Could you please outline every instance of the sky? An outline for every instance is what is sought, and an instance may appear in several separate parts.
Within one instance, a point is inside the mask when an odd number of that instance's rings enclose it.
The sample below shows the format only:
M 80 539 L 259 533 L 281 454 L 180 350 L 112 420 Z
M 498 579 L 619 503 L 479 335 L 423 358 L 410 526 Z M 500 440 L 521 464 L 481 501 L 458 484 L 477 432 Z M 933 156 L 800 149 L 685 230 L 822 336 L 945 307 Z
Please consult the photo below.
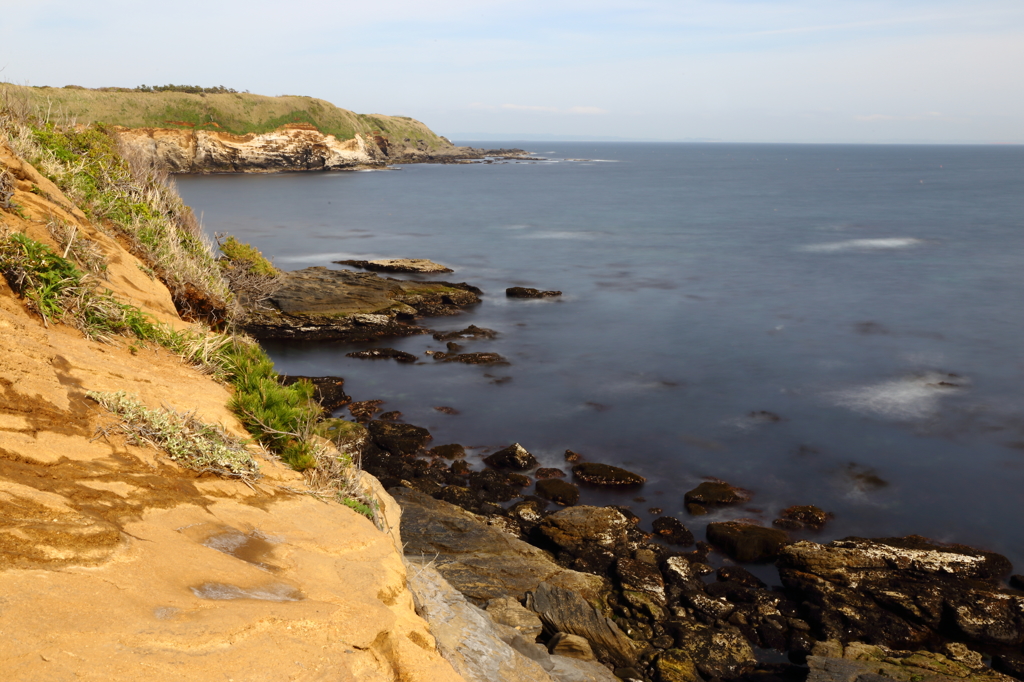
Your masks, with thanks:
M 172 84 L 220 85 L 267 95 L 309 95 L 358 112 L 413 116 L 455 140 L 576 139 L 822 143 L 1024 143 L 1024 0 L 673 0 L 465 0 L 348 2 L 180 1 L 159 4 L 117 0 L 0 0 L 0 80 L 19 84 L 88 87 Z

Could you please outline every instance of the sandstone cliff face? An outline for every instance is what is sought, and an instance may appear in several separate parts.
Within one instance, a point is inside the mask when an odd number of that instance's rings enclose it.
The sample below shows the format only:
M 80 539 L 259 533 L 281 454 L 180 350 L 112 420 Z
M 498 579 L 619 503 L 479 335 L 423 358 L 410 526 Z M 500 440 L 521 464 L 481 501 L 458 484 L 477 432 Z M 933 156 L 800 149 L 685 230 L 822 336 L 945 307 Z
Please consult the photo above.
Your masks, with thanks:
M 128 391 L 150 406 L 189 411 L 240 436 L 245 430 L 227 408 L 228 390 L 160 348 L 97 343 L 68 327 L 42 324 L 0 277 L 0 664 L 3 680 L 248 680 L 456 681 L 461 679 L 438 653 L 429 627 L 415 612 L 396 533 L 383 533 L 351 509 L 304 495 L 302 477 L 273 460 L 260 461 L 263 477 L 251 485 L 182 469 L 159 450 L 130 443 L 111 426 L 113 418 L 85 397 L 86 391 Z M 95 227 L 50 183 L 0 144 L 0 166 L 13 174 L 20 212 L 0 210 L 0 224 L 53 245 L 44 225 L 52 215 L 66 220 L 101 247 L 111 267 L 107 284 L 119 297 L 179 326 L 168 291 L 142 271 L 134 257 Z M 383 495 L 384 512 L 394 526 L 396 506 Z
M 387 162 L 385 142 L 364 139 L 360 134 L 349 140 L 338 140 L 334 135 L 325 135 L 312 126 L 301 124 L 291 124 L 269 133 L 240 135 L 208 130 L 148 128 L 119 128 L 118 132 L 123 140 L 146 157 L 175 173 L 242 172 L 262 172 L 296 170 L 334 170 L 383 165 Z

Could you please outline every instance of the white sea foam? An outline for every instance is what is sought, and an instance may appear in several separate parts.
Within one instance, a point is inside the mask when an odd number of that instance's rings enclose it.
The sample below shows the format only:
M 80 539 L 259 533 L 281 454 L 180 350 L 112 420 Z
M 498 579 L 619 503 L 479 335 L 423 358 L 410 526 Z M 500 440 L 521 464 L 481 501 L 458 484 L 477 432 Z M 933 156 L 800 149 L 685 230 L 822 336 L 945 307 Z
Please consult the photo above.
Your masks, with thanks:
M 516 238 L 523 239 L 551 239 L 574 240 L 590 240 L 598 237 L 599 233 L 595 232 L 581 231 L 541 231 L 533 233 L 521 235 Z
M 939 411 L 942 399 L 955 393 L 957 389 L 967 383 L 964 378 L 933 372 L 843 390 L 832 393 L 830 397 L 836 404 L 865 414 L 904 421 L 923 419 L 933 416 Z
M 902 237 L 894 238 L 858 239 L 835 242 L 807 245 L 803 246 L 798 250 L 809 252 L 836 252 L 854 250 L 888 250 L 905 248 L 915 246 L 923 243 L 921 239 Z

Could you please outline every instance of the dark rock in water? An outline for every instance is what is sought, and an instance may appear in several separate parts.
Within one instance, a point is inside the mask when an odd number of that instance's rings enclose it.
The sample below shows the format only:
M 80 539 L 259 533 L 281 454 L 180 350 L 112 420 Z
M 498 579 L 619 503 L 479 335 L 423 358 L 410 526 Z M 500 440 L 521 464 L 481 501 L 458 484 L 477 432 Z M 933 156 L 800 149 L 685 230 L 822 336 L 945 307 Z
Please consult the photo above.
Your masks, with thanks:
M 523 488 L 531 486 L 534 482 L 529 477 L 522 474 L 514 473 L 507 473 L 505 476 L 505 480 L 511 485 Z
M 459 410 L 451 407 L 445 406 L 436 406 L 432 408 L 439 412 L 450 415 L 456 415 L 460 414 Z
M 347 353 L 346 357 L 365 359 L 393 359 L 399 362 L 412 363 L 417 360 L 417 356 L 410 353 L 401 351 L 391 348 L 374 348 L 365 350 Z
M 812 505 L 792 506 L 785 509 L 780 513 L 780 518 L 774 520 L 772 525 L 788 530 L 798 530 L 806 528 L 817 530 L 823 527 L 828 520 L 834 518 L 832 514 Z
M 538 468 L 534 475 L 538 479 L 564 478 L 566 474 L 561 469 L 553 468 Z
M 619 505 L 609 505 L 608 508 L 618 510 L 632 525 L 637 526 L 642 519 L 628 507 Z
M 576 464 L 572 469 L 574 475 L 585 482 L 598 485 L 615 486 L 626 486 L 643 484 L 646 480 L 644 477 L 621 468 L 604 464 L 587 462 Z
M 749 418 L 755 421 L 769 423 L 776 423 L 782 421 L 782 417 L 772 412 L 762 410 L 760 411 L 753 411 L 748 414 Z
M 446 350 L 451 353 L 457 353 L 463 350 L 463 346 L 454 342 L 450 341 L 446 343 Z
M 489 469 L 484 471 L 470 472 L 469 477 L 469 486 L 480 493 L 483 499 L 492 503 L 501 503 L 522 497 L 520 487 L 513 484 L 508 481 L 505 473 Z
M 437 499 L 444 501 L 464 509 L 476 509 L 482 501 L 478 493 L 467 487 L 455 485 L 449 485 L 432 495 Z
M 1009 579 L 1009 586 L 1015 589 L 1024 591 L 1024 575 L 1012 575 Z
M 694 544 L 694 539 L 693 535 L 679 520 L 674 517 L 661 517 L 653 521 L 653 530 L 659 537 L 669 543 L 684 546 L 689 546 Z
M 555 478 L 537 480 L 536 485 L 536 493 L 538 496 L 556 503 L 563 506 L 570 506 L 574 505 L 579 501 L 580 493 L 577 487 L 565 481 Z
M 707 540 L 737 561 L 750 562 L 771 560 L 778 556 L 780 549 L 790 541 L 785 531 L 739 522 L 710 523 L 707 528 Z
M 510 298 L 539 298 L 561 296 L 562 291 L 545 291 L 532 288 L 522 287 L 511 287 L 506 289 L 506 296 Z
M 705 481 L 685 494 L 684 500 L 687 505 L 696 504 L 703 507 L 735 504 L 748 501 L 751 497 L 748 492 L 721 481 Z
M 538 463 L 535 457 L 522 446 L 518 442 L 511 445 L 485 458 L 484 462 L 490 466 L 498 468 L 512 469 L 522 471 L 528 470 L 537 467 Z
M 700 674 L 706 678 L 732 679 L 753 670 L 757 662 L 753 651 L 747 640 L 739 629 L 731 625 L 715 628 L 695 622 L 684 621 L 676 624 L 675 633 L 677 646 L 696 666 Z
M 640 561 L 626 557 L 620 557 L 616 563 L 616 576 L 624 593 L 637 592 L 651 598 L 660 605 L 664 605 L 666 598 L 664 581 L 660 572 L 656 566 Z M 637 608 L 641 608 L 628 594 L 626 598 Z
M 453 462 L 450 468 L 450 472 L 454 475 L 460 477 L 467 477 L 471 472 L 469 465 L 462 459 L 458 459 Z
M 716 572 L 716 577 L 719 582 L 734 582 L 749 588 L 760 589 L 765 589 L 767 585 L 743 567 L 735 565 L 728 565 L 719 568 Z
M 580 454 L 571 450 L 567 449 L 565 452 L 565 460 L 568 462 L 578 462 L 583 458 Z
M 525 607 L 538 614 L 549 631 L 578 635 L 588 641 L 598 659 L 619 666 L 635 665 L 643 647 L 625 635 L 613 621 L 600 612 L 580 594 L 544 581 L 527 596 Z
M 783 548 L 778 564 L 783 583 L 796 599 L 809 604 L 808 619 L 822 638 L 845 641 L 860 640 L 896 648 L 918 649 L 928 647 L 949 637 L 990 646 L 1019 647 L 1024 643 L 1024 594 L 1001 588 L 1001 579 L 1010 572 L 1010 562 L 1001 555 L 960 545 L 943 545 L 918 536 L 899 538 L 847 538 L 824 545 L 803 541 Z
M 359 422 L 364 422 L 370 420 L 375 413 L 380 411 L 379 406 L 385 402 L 382 400 L 353 401 L 349 406 L 349 410 L 354 419 Z
M 424 428 L 407 424 L 400 424 L 383 421 L 375 420 L 369 422 L 367 426 L 371 440 L 380 448 L 397 455 L 412 455 L 419 451 L 432 437 L 428 430 Z
M 403 414 L 399 411 L 389 411 L 383 413 L 379 415 L 378 419 L 385 421 L 396 421 L 401 420 Z
M 535 499 L 527 499 L 516 503 L 507 510 L 510 517 L 516 519 L 520 526 L 524 528 L 534 527 L 544 518 L 544 511 L 548 503 L 534 498 Z
M 331 261 L 336 264 L 347 265 L 377 272 L 408 273 L 452 273 L 452 269 L 425 259 L 400 259 L 380 259 L 371 261 L 353 260 Z
M 433 339 L 440 341 L 451 341 L 461 339 L 491 339 L 497 337 L 497 332 L 489 329 L 478 327 L 474 325 L 470 325 L 462 330 L 456 330 L 432 333 Z
M 351 398 L 344 391 L 344 379 L 340 377 L 327 376 L 315 377 L 292 375 L 279 375 L 278 379 L 281 384 L 286 386 L 302 380 L 312 383 L 314 387 L 314 397 L 321 405 L 325 412 L 329 413 L 351 402 Z
M 427 454 L 433 457 L 441 457 L 447 459 L 459 459 L 465 457 L 465 447 L 459 444 L 446 444 L 436 446 L 430 449 Z
M 452 354 L 438 352 L 433 354 L 434 361 L 451 362 L 458 362 L 466 364 L 483 365 L 506 365 L 510 364 L 504 357 L 497 353 L 489 352 L 483 352 Z

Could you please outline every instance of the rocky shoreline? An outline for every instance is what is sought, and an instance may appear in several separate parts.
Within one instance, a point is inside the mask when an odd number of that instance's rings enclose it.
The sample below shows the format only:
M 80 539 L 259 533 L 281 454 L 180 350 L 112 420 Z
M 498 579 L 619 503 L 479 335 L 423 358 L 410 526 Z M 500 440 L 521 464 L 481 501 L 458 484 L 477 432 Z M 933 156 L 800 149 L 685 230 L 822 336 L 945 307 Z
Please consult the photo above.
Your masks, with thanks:
M 645 483 L 641 476 L 567 451 L 565 468 L 545 468 L 518 442 L 485 458 L 483 470 L 468 466 L 461 444 L 433 445 L 427 429 L 402 422 L 400 413 L 379 414 L 378 400 L 349 406 L 360 427 L 347 429 L 342 448 L 359 454 L 364 469 L 377 478 L 402 507 L 406 558 L 416 566 L 427 565 L 500 627 L 518 628 L 518 634 L 493 635 L 531 661 L 545 660 L 547 678 L 505 671 L 501 679 L 630 679 L 666 682 L 709 680 L 921 681 L 1024 679 L 1024 578 L 1013 576 L 1009 560 L 997 554 L 914 536 L 899 538 L 846 538 L 826 543 L 792 540 L 789 532 L 825 527 L 831 514 L 810 505 L 787 508 L 770 528 L 743 520 L 709 523 L 704 539 L 695 539 L 682 518 L 669 514 L 656 519 L 648 530 L 626 506 L 597 507 L 578 503 L 589 485 L 622 490 L 624 506 Z M 711 479 L 684 494 L 674 504 L 692 519 L 718 507 L 747 503 L 753 493 Z M 376 327 L 374 337 L 427 331 L 411 322 L 419 315 L 456 313 L 462 305 L 441 295 L 401 318 L 400 312 Z M 404 282 L 359 280 L 386 289 L 389 302 L 417 295 Z M 559 671 L 545 656 L 601 664 L 611 678 L 592 667 Z M 769 585 L 742 566 L 751 563 L 776 566 L 778 578 Z M 471 326 L 449 339 L 456 352 L 459 338 L 486 338 L 494 333 Z M 471 293 L 469 284 L 428 283 Z M 368 332 L 357 329 L 337 338 L 355 339 Z

